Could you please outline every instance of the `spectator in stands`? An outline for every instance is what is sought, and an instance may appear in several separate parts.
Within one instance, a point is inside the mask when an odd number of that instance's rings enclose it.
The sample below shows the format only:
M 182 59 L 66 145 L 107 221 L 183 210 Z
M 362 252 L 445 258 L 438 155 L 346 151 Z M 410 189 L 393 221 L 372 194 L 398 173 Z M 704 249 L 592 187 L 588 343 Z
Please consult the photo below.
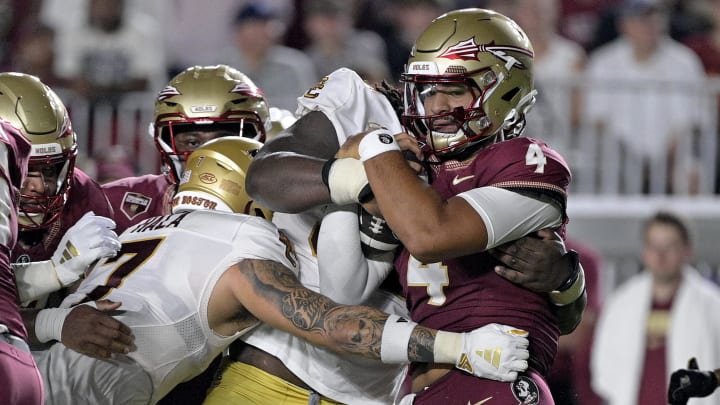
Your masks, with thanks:
M 621 7 L 618 25 L 620 37 L 591 53 L 586 71 L 589 87 L 585 99 L 586 118 L 604 139 L 602 161 L 607 168 L 618 168 L 622 176 L 607 176 L 611 179 L 621 178 L 618 184 L 606 184 L 601 187 L 606 191 L 623 191 L 629 193 L 663 193 L 683 190 L 678 185 L 690 191 L 695 187 L 697 173 L 689 171 L 692 166 L 690 141 L 693 135 L 703 130 L 704 108 L 699 93 L 706 78 L 699 58 L 687 47 L 668 37 L 668 17 L 660 0 L 626 0 Z M 620 162 L 612 162 L 620 157 Z
M 568 158 L 573 157 L 569 152 L 572 136 L 579 125 L 580 108 L 578 88 L 568 79 L 578 78 L 585 66 L 586 56 L 584 49 L 577 43 L 560 35 L 558 31 L 558 19 L 560 12 L 560 0 L 513 0 L 512 16 L 528 35 L 533 44 L 534 58 L 535 85 L 538 91 L 536 104 L 528 116 L 529 131 L 536 137 L 540 137 Z M 571 166 L 575 163 L 570 159 Z
M 55 64 L 55 31 L 50 27 L 41 23 L 27 29 L 19 36 L 15 57 L 12 61 L 12 70 L 36 76 L 49 86 L 63 88 L 68 85 L 67 81 L 57 76 L 54 70 Z
M 578 43 L 588 52 L 598 46 L 598 37 L 602 35 L 603 25 L 608 20 L 608 15 L 612 14 L 614 7 L 622 0 L 561 0 L 561 12 L 558 23 L 558 28 L 563 36 Z
M 5 71 L 12 70 L 15 60 L 17 51 L 20 50 L 19 45 L 20 39 L 27 30 L 38 25 L 38 12 L 43 0 L 0 0 L 0 70 Z
M 709 364 L 720 364 L 720 319 L 713 309 L 720 308 L 720 288 L 711 281 L 702 277 L 690 263 L 692 256 L 691 230 L 681 217 L 671 212 L 657 212 L 645 222 L 642 229 L 643 244 L 642 257 L 643 271 L 622 284 L 608 299 L 600 314 L 594 341 L 591 366 L 593 387 L 610 405 L 623 404 L 665 404 L 670 372 L 685 367 L 687 360 L 692 357 L 701 358 Z M 705 399 L 695 400 L 694 404 L 719 404 L 720 392 Z
M 208 7 L 207 3 L 195 0 L 171 0 L 171 7 L 164 8 L 160 17 L 163 21 L 163 32 L 166 48 L 168 71 L 168 76 L 173 77 L 189 67 L 197 65 L 204 65 L 222 55 L 222 51 L 233 44 L 233 27 L 235 18 L 240 2 L 236 0 L 212 0 L 212 7 Z M 187 29 L 193 26 L 202 26 L 202 29 Z
M 234 36 L 233 46 L 222 52 L 218 63 L 226 64 L 246 73 L 262 89 L 268 103 L 283 109 L 294 110 L 296 106 L 296 97 L 300 96 L 319 79 L 311 59 L 301 51 L 281 45 L 280 41 L 285 29 L 285 24 L 276 10 L 266 2 L 249 2 L 237 12 L 234 25 Z
M 87 97 L 92 101 L 117 101 L 125 92 L 152 90 L 158 88 L 165 79 L 165 58 L 161 47 L 151 47 L 145 45 L 157 41 L 159 34 L 155 30 L 158 25 L 151 17 L 141 18 L 139 14 L 134 14 L 133 19 L 127 19 L 124 12 L 125 0 L 89 0 L 86 20 L 81 25 L 58 31 L 58 45 L 56 49 L 57 63 L 55 67 L 57 75 L 72 82 L 72 88 L 81 95 Z
M 436 17 L 449 10 L 448 1 L 442 0 L 392 0 L 385 2 L 375 1 L 372 12 L 380 15 L 378 23 L 382 30 L 381 34 L 386 42 L 388 67 L 394 75 L 392 79 L 399 84 L 400 75 L 403 71 L 414 42 L 420 34 L 430 23 Z M 389 76 L 384 79 L 391 79 Z
M 697 14 L 705 16 L 710 20 L 706 30 L 696 33 L 685 38 L 682 42 L 696 52 L 702 62 L 706 73 L 711 78 L 720 78 L 720 1 L 714 0 L 698 0 L 693 3 Z M 720 193 L 720 161 L 716 161 L 716 182 L 714 186 L 715 193 Z M 716 151 L 716 156 L 720 155 L 720 145 L 718 145 Z M 716 114 L 720 114 L 720 109 Z
M 304 28 L 310 41 L 305 51 L 312 59 L 319 74 L 323 76 L 328 74 L 341 67 L 348 67 L 361 73 L 370 69 L 384 71 L 387 78 L 389 76 L 387 64 L 386 47 L 384 40 L 376 32 L 354 29 L 353 14 L 345 1 L 339 0 L 306 0 L 304 4 L 305 21 Z

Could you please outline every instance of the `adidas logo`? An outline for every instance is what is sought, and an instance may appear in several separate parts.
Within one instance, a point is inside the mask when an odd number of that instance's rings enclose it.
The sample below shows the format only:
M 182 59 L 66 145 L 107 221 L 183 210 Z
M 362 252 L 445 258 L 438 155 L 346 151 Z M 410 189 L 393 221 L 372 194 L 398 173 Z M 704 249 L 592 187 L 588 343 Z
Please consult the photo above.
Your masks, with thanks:
M 79 255 L 78 251 L 77 250 L 73 244 L 69 241 L 68 241 L 65 248 L 62 253 L 62 257 L 60 261 L 60 265 L 66 261 L 70 260 L 75 257 Z
M 480 350 L 475 351 L 476 354 L 490 364 L 496 369 L 499 369 L 502 351 L 500 348 L 496 348 L 492 349 L 488 349 Z M 473 368 L 471 363 L 468 357 L 465 353 L 462 353 L 460 358 L 456 365 L 456 367 L 469 373 L 473 374 Z

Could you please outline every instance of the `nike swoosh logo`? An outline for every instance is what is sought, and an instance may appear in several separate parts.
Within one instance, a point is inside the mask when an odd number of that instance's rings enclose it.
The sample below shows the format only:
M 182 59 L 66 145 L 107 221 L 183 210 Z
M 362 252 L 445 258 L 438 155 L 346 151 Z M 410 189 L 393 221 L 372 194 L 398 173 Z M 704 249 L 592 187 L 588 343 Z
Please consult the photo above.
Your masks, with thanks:
M 489 397 L 487 398 L 475 403 L 474 405 L 481 405 L 486 403 L 492 399 L 494 397 Z M 468 400 L 468 405 L 473 405 L 469 402 Z
M 453 185 L 457 185 L 462 182 L 470 179 L 474 177 L 474 175 L 465 176 L 463 177 L 459 177 L 456 175 L 452 182 Z

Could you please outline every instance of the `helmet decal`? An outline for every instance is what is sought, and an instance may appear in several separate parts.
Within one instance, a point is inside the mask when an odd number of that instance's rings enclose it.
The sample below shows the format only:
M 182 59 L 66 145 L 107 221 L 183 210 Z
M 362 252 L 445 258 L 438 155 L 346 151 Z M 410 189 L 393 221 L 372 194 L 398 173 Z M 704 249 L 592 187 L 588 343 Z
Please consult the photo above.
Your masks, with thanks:
M 176 87 L 172 86 L 167 86 L 161 90 L 158 94 L 157 99 L 159 101 L 163 101 L 171 97 L 182 94 Z
M 520 61 L 507 54 L 506 51 L 517 52 L 533 58 L 533 52 L 519 47 L 495 45 L 494 41 L 488 44 L 477 45 L 475 41 L 475 36 L 466 40 L 462 41 L 450 46 L 438 56 L 439 58 L 467 60 L 479 60 L 478 52 L 487 52 L 491 53 L 496 57 L 506 62 L 505 68 L 509 70 L 511 67 L 516 66 L 521 69 L 528 68 Z
M 252 87 L 248 84 L 243 82 L 244 83 L 237 83 L 228 93 L 247 94 L 252 95 L 260 97 L 264 96 L 261 90 L 256 87 Z

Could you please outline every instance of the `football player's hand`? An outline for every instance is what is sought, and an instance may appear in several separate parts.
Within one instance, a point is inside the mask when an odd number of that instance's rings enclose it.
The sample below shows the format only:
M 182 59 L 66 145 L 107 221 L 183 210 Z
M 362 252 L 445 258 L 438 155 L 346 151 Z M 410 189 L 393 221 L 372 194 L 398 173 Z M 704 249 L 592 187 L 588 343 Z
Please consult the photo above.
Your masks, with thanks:
M 530 290 L 538 292 L 550 292 L 557 289 L 571 275 L 573 268 L 572 263 L 563 257 L 567 251 L 561 238 L 557 233 L 548 229 L 524 237 L 489 250 L 490 254 L 503 264 L 495 267 L 495 272 L 510 281 Z
M 106 300 L 97 301 L 92 305 L 77 305 L 67 314 L 62 327 L 61 342 L 69 348 L 83 354 L 100 359 L 109 358 L 114 353 L 125 354 L 135 350 L 134 337 L 130 328 L 112 316 L 122 303 Z
M 456 368 L 479 377 L 508 382 L 516 380 L 519 372 L 524 372 L 528 366 L 529 353 L 528 349 L 529 343 L 527 331 L 500 324 L 493 323 L 463 334 L 462 351 L 456 362 Z
M 79 279 L 92 263 L 102 258 L 114 256 L 122 247 L 114 230 L 116 225 L 112 219 L 96 215 L 92 212 L 87 212 L 82 218 L 66 231 L 51 259 L 59 280 L 64 287 Z
M 713 393 L 718 386 L 718 382 L 717 375 L 712 371 L 700 371 L 695 358 L 691 358 L 688 365 L 688 369 L 682 369 L 674 371 L 671 375 L 668 390 L 668 402 L 672 405 L 683 405 L 687 404 L 688 399 L 694 397 L 706 397 Z

